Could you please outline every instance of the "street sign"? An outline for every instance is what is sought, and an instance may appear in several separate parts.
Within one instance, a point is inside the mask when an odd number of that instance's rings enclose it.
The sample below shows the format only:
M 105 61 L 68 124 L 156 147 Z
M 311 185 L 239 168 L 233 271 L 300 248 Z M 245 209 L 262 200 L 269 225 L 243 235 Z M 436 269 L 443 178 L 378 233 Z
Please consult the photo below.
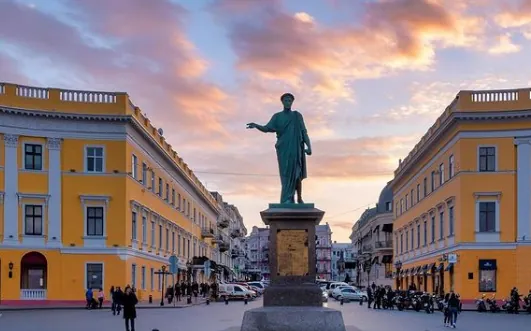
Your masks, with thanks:
M 210 260 L 208 260 L 204 262 L 204 273 L 207 278 L 209 278 L 210 277 L 211 269 L 210 270 L 211 265 Z
M 178 272 L 178 259 L 175 255 L 171 255 L 169 259 L 170 269 L 169 271 L 173 274 L 177 274 Z

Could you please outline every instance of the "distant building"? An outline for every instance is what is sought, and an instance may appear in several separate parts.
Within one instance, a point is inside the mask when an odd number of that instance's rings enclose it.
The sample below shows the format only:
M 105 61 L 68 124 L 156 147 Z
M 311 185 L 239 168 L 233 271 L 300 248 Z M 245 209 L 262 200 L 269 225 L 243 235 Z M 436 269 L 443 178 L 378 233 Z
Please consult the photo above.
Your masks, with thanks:
M 354 251 L 352 243 L 341 243 L 333 242 L 332 245 L 332 257 L 331 280 L 336 281 L 345 281 L 347 273 L 351 281 L 355 282 L 355 271 L 356 261 L 355 259 L 356 255 Z
M 389 182 L 386 187 L 381 192 L 378 203 L 375 207 L 366 210 L 361 216 L 358 221 L 354 224 L 350 238 L 357 254 L 357 260 L 356 281 L 359 286 L 366 286 L 374 282 L 378 285 L 392 285 L 393 261 L 393 244 L 392 240 L 393 224 L 393 194 Z

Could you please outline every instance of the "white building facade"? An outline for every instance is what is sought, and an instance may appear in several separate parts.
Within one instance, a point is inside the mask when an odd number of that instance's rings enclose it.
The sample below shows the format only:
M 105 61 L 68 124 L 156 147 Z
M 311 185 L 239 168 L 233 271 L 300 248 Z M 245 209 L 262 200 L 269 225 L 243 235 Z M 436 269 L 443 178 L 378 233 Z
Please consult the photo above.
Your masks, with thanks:
M 354 251 L 354 247 L 352 243 L 338 243 L 334 241 L 332 244 L 332 256 L 331 281 L 345 281 L 356 282 L 356 274 L 355 270 L 356 264 L 356 255 Z
M 330 227 L 328 223 L 316 226 L 316 238 L 317 276 L 320 279 L 331 280 L 332 274 L 332 232 Z

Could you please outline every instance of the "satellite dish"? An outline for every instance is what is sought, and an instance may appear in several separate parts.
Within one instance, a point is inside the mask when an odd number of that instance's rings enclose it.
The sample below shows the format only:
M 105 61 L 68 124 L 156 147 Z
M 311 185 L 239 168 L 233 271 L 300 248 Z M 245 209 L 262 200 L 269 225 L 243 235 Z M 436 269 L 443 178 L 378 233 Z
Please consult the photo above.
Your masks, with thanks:
M 161 135 L 163 135 L 163 130 L 164 129 L 160 128 L 158 130 L 159 135 L 163 136 Z

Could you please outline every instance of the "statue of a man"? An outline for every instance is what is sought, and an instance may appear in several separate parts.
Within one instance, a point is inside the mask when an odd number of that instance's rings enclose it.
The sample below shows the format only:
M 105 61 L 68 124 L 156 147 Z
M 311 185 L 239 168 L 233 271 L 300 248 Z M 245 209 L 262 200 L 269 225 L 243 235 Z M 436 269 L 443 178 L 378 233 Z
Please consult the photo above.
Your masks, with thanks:
M 304 203 L 302 199 L 302 180 L 307 177 L 306 156 L 312 154 L 311 144 L 307 132 L 302 115 L 297 111 L 291 109 L 295 97 L 290 93 L 284 93 L 280 99 L 284 107 L 283 111 L 274 114 L 269 122 L 264 126 L 253 123 L 247 124 L 247 128 L 251 129 L 255 128 L 264 133 L 271 132 L 276 133 L 277 141 L 275 145 L 281 181 L 282 189 L 280 203 L 295 203 L 294 194 L 297 193 L 297 203 Z

